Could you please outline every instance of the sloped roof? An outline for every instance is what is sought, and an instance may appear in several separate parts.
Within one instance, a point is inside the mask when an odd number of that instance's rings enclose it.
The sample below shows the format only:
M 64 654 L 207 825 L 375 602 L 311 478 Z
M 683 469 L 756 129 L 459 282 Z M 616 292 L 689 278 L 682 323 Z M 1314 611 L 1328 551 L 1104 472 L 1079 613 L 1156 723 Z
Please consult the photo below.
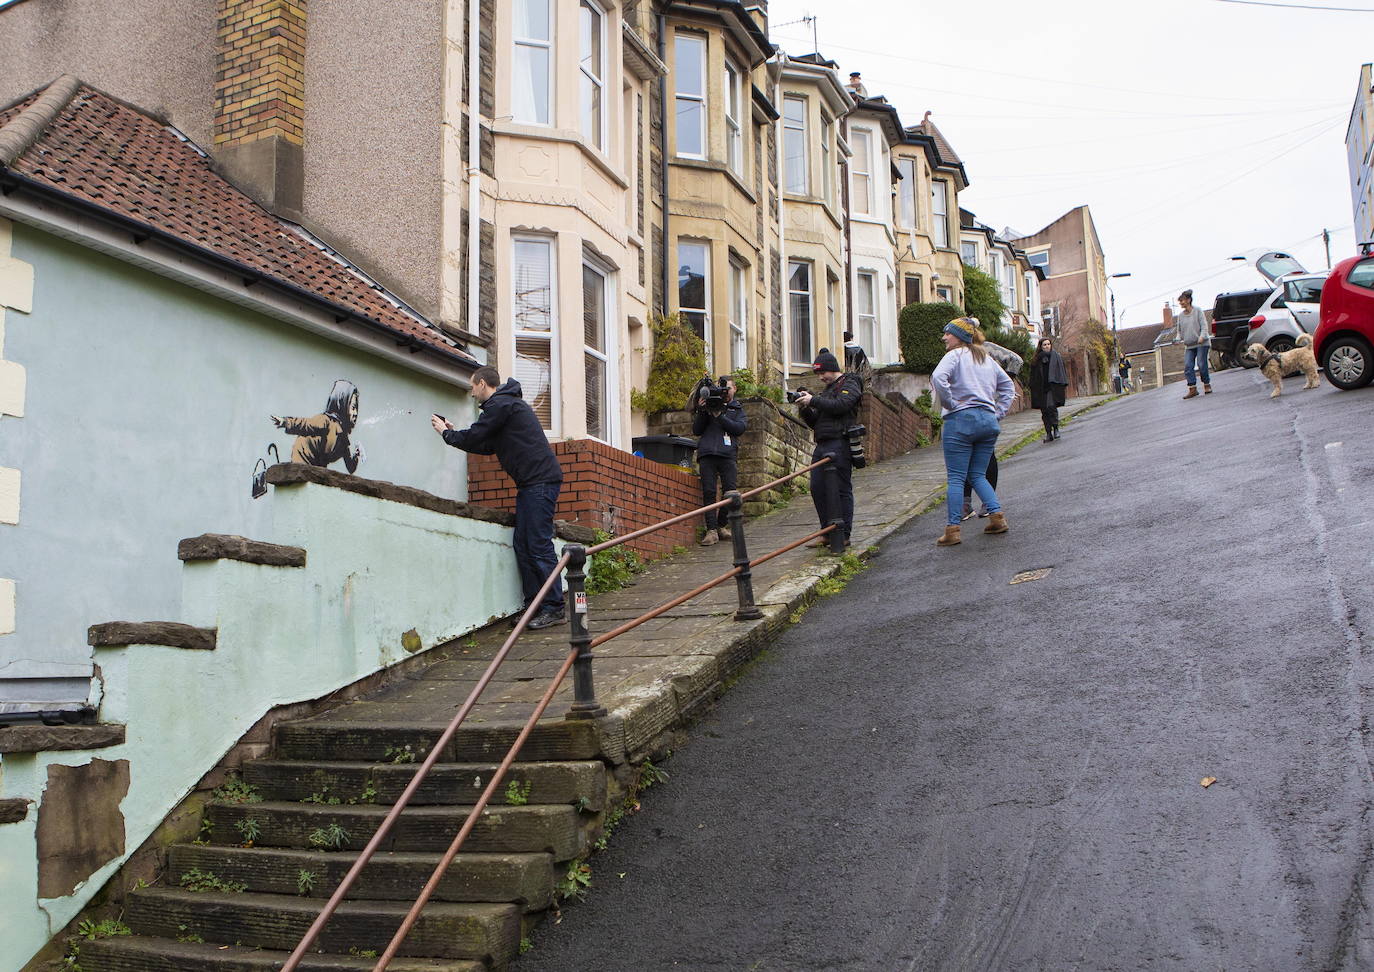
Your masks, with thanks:
M 433 324 L 401 303 L 398 299 L 270 213 L 215 172 L 207 155 L 166 124 L 67 75 L 0 112 L 0 180 L 41 190 L 77 205 L 93 206 L 220 261 L 227 260 L 255 274 L 318 298 L 394 335 L 403 342 L 436 350 L 463 366 L 479 364 Z
M 942 160 L 951 165 L 962 165 L 962 161 L 951 144 L 931 119 L 931 112 L 927 111 L 919 126 L 915 126 L 922 132 L 932 137 Z
M 1163 323 L 1159 323 L 1117 330 L 1117 337 L 1118 344 L 1123 354 L 1134 354 L 1151 350 L 1159 336 L 1170 330 Z

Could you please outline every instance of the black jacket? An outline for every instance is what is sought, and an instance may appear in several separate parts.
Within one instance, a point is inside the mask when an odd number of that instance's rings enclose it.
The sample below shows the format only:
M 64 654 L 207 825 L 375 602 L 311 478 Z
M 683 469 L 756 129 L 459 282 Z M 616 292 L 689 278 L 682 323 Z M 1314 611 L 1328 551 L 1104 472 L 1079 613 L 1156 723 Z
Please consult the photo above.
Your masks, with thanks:
M 443 431 L 442 438 L 447 444 L 471 453 L 496 456 L 502 468 L 515 482 L 518 487 L 547 483 L 561 483 L 563 479 L 561 467 L 533 410 L 523 399 L 521 387 L 515 379 L 508 379 L 480 406 L 481 414 L 477 421 L 467 429 Z
M 719 456 L 733 458 L 737 455 L 738 437 L 746 431 L 746 418 L 742 404 L 737 401 L 729 401 L 719 415 L 713 415 L 703 406 L 697 407 L 693 414 L 693 434 L 699 436 L 697 447 L 697 456 Z
M 799 409 L 799 415 L 806 424 L 813 429 L 816 442 L 842 438 L 844 430 L 855 423 L 863 391 L 862 381 L 854 374 L 846 373 L 813 397 L 810 404 Z
M 1067 371 L 1062 358 L 1057 351 L 1052 350 L 1048 352 L 1037 351 L 1031 363 L 1029 382 L 1033 408 L 1061 407 L 1065 404 L 1068 379 Z

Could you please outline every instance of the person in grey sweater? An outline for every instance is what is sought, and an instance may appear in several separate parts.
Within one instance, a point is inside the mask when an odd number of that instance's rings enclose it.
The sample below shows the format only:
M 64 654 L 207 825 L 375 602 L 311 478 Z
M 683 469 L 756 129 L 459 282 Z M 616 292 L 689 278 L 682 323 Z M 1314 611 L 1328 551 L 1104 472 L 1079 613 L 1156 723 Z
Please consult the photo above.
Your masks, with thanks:
M 1205 394 L 1211 394 L 1208 354 L 1210 350 L 1211 338 L 1205 313 L 1193 305 L 1193 295 L 1191 290 L 1184 290 L 1178 298 L 1182 310 L 1176 316 L 1168 304 L 1164 306 L 1163 321 L 1167 329 L 1177 327 L 1179 340 L 1185 345 L 1185 378 L 1188 388 L 1184 400 L 1199 396 L 1196 386 L 1199 370 Z

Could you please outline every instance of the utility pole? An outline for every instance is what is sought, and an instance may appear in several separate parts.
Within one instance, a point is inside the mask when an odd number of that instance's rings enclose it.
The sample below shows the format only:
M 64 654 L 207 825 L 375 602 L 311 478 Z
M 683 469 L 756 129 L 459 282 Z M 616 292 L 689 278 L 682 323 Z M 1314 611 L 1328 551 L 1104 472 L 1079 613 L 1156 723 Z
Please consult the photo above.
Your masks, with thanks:
M 1324 228 L 1321 235 L 1325 246 L 1327 269 L 1330 270 L 1332 265 L 1331 263 L 1330 246 L 1330 234 L 1328 229 Z

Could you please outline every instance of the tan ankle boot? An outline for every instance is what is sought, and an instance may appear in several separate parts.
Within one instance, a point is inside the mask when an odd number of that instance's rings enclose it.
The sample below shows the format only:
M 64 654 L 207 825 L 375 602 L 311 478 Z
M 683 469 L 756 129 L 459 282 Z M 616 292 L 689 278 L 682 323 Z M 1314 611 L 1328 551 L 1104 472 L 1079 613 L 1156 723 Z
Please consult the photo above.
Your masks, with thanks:
M 957 525 L 947 525 L 942 536 L 937 539 L 936 543 L 940 546 L 949 546 L 956 545 L 961 543 L 961 528 Z
M 984 530 L 985 534 L 999 534 L 1008 532 L 1009 528 L 1003 513 L 1001 511 L 990 514 L 989 521 Z
M 1204 383 L 1203 387 L 1204 389 L 1204 394 L 1213 394 L 1213 389 L 1209 383 Z
M 1190 399 L 1198 396 L 1198 392 L 1195 386 L 1189 386 L 1187 392 L 1183 397 L 1184 400 Z

